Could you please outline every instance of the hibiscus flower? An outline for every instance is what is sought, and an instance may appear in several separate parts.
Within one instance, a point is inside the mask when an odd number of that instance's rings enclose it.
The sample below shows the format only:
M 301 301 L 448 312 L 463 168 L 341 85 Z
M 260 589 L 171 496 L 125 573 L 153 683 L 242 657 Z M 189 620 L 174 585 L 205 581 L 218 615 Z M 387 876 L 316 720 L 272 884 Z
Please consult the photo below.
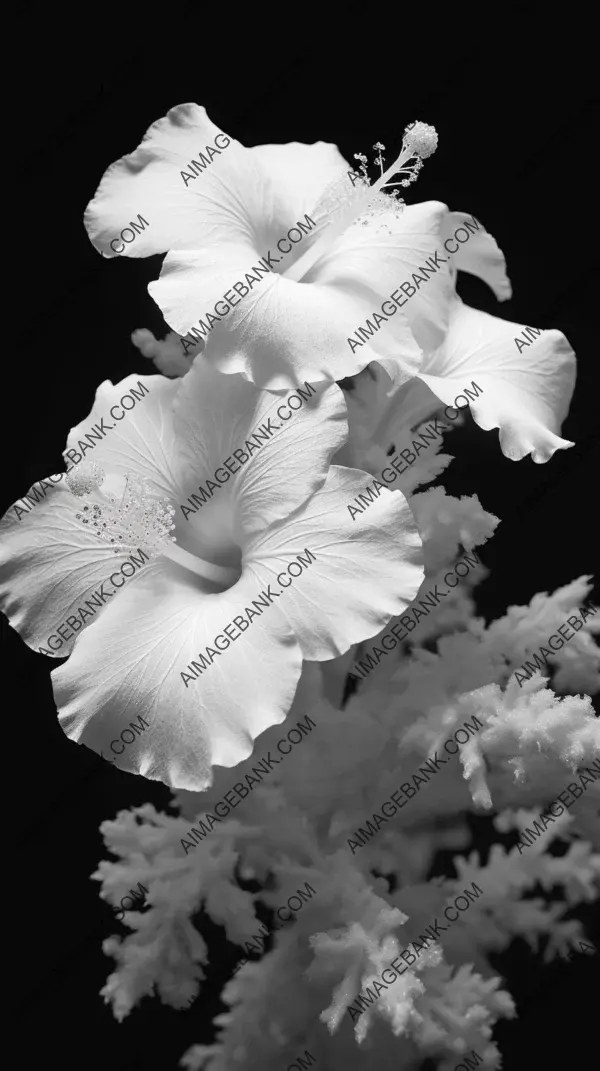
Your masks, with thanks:
M 204 340 L 207 359 L 223 373 L 240 373 L 259 386 L 275 390 L 306 381 L 337 380 L 356 374 L 375 358 L 388 363 L 397 381 L 404 381 L 419 369 L 423 344 L 439 345 L 444 337 L 452 288 L 449 268 L 440 268 L 426 290 L 361 347 L 351 347 L 347 339 L 399 282 L 435 253 L 446 208 L 436 201 L 409 208 L 383 191 L 392 172 L 410 175 L 401 182 L 408 185 L 438 141 L 434 129 L 420 122 L 406 129 L 400 158 L 371 187 L 348 165 L 335 146 L 324 143 L 244 147 L 214 126 L 201 106 L 187 104 L 176 107 L 150 127 L 138 149 L 109 167 L 84 218 L 92 242 L 104 255 L 140 257 L 166 253 L 159 280 L 148 286 L 171 328 L 181 336 L 184 355 Z M 381 224 L 382 213 L 393 222 Z
M 384 489 L 356 522 L 346 509 L 370 480 L 366 473 L 329 464 L 348 434 L 343 393 L 335 384 L 306 385 L 302 399 L 260 391 L 239 376 L 223 377 L 199 356 L 185 379 L 170 381 L 160 376 L 142 377 L 143 400 L 94 444 L 94 466 L 86 457 L 24 517 L 10 510 L 3 520 L 0 586 L 4 612 L 29 645 L 57 657 L 70 656 L 51 674 L 61 724 L 70 738 L 110 756 L 109 744 L 141 716 L 148 727 L 118 755 L 116 765 L 177 788 L 200 791 L 212 782 L 211 765 L 233 766 L 251 754 L 256 736 L 285 719 L 294 698 L 303 662 L 332 660 L 377 631 L 411 602 L 422 580 L 421 543 L 412 514 L 402 494 Z M 65 453 L 75 462 L 90 428 L 112 410 L 136 377 L 128 377 L 116 386 L 107 381 L 99 387 L 90 416 L 70 432 Z M 64 643 L 48 645 L 48 637 L 60 636 Z

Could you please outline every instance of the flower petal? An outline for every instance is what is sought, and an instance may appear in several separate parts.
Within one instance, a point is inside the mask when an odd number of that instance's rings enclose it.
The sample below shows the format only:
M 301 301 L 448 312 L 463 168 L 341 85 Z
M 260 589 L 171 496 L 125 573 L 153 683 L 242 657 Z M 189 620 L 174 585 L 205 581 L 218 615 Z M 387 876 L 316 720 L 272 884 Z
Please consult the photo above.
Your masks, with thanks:
M 445 217 L 442 228 L 442 239 L 452 238 L 458 249 L 453 256 L 453 266 L 459 270 L 468 272 L 482 279 L 492 290 L 499 301 L 506 301 L 512 297 L 512 288 L 506 272 L 506 261 L 493 236 L 484 230 L 481 224 L 478 233 L 467 230 L 470 235 L 469 241 L 461 243 L 452 237 L 458 227 L 464 227 L 465 223 L 475 222 L 474 217 L 461 212 L 449 212 Z
M 469 401 L 474 420 L 486 431 L 498 427 L 502 452 L 512 460 L 519 460 L 530 453 L 537 464 L 548 461 L 558 449 L 568 449 L 573 443 L 560 437 L 561 426 L 568 412 L 576 375 L 575 355 L 564 334 L 556 330 L 545 330 L 524 348 L 522 338 L 525 325 L 505 321 L 471 308 L 459 301 L 453 308 L 449 332 L 444 347 L 425 362 L 418 376 L 446 405 L 450 405 L 476 379 L 482 391 L 481 397 Z M 520 335 L 521 351 L 516 343 Z
M 277 235 L 277 239 L 293 225 L 298 218 L 303 219 L 305 213 L 311 214 L 326 188 L 352 170 L 334 144 L 321 141 L 311 144 L 295 142 L 254 146 L 247 151 L 259 161 L 264 173 L 270 176 L 273 192 L 273 207 L 269 206 L 270 211 L 275 210 L 275 222 L 280 229 Z M 303 240 L 301 250 L 305 251 L 307 247 Z M 312 235 L 307 238 L 312 242 Z
M 246 179 L 249 189 L 249 200 L 258 210 L 263 185 L 262 168 L 236 140 L 223 144 L 227 137 L 208 117 L 204 108 L 193 104 L 182 104 L 171 109 L 166 116 L 150 126 L 138 148 L 109 166 L 84 216 L 84 223 L 94 246 L 107 257 L 124 255 L 136 258 L 166 252 L 172 248 L 195 248 L 202 244 L 203 229 L 212 222 L 218 239 L 226 236 L 233 228 L 243 235 L 246 216 L 238 201 L 236 188 Z M 132 230 L 136 240 L 123 241 L 118 234 L 140 215 L 148 225 L 138 224 L 139 233 Z M 188 165 L 201 154 L 203 158 L 195 170 Z M 111 241 L 125 247 L 118 251 L 110 246 Z
M 372 481 L 372 477 L 357 470 L 331 466 L 326 484 L 304 508 L 283 524 L 255 536 L 245 548 L 244 568 L 255 575 L 257 588 L 271 583 L 274 591 L 281 591 L 274 606 L 299 640 L 305 659 L 320 661 L 340 656 L 353 644 L 375 634 L 395 615 L 401 613 L 414 597 L 423 579 L 421 539 L 409 505 L 402 494 L 384 489 L 365 497 L 373 500 L 360 516 L 352 518 L 348 505 L 356 506 L 355 499 Z M 308 550 L 316 559 L 291 583 L 282 571 L 293 559 Z
M 222 132 L 208 117 L 205 109 L 193 103 L 176 106 L 148 129 L 140 146 L 108 168 L 83 219 L 93 245 L 107 256 L 143 257 L 176 249 L 217 250 L 223 243 L 239 247 L 246 256 L 246 269 L 265 253 L 315 204 L 324 187 L 349 169 L 334 145 L 324 143 L 257 146 L 249 149 Z M 128 227 L 133 238 L 119 239 L 120 231 Z M 303 252 L 314 238 L 309 236 L 302 244 Z M 239 277 L 234 274 L 225 290 Z M 138 221 L 134 231 L 130 221 Z
M 198 356 L 191 371 L 182 382 L 175 406 L 175 420 L 184 492 L 179 504 L 180 519 L 185 516 L 192 530 L 203 534 L 205 539 L 219 538 L 218 514 L 227 502 L 235 519 L 240 543 L 251 533 L 281 520 L 297 509 L 324 483 L 330 460 L 347 438 L 347 413 L 343 393 L 336 384 L 313 386 L 309 383 L 303 384 L 301 398 L 297 393 L 278 396 L 258 389 L 239 376 L 224 376 L 214 370 L 204 357 Z M 209 478 L 214 482 L 217 469 L 221 483 L 208 502 L 186 504 L 186 514 L 180 505 Z M 235 470 L 223 466 L 226 459 Z
M 449 331 L 444 346 L 427 358 L 414 381 L 403 387 L 391 401 L 378 429 L 378 440 L 385 443 L 393 432 L 392 427 L 413 426 L 439 408 L 435 398 L 452 407 L 459 394 L 469 404 L 475 422 L 486 431 L 498 427 L 501 448 L 505 456 L 517 461 L 531 452 L 534 462 L 543 463 L 549 460 L 557 449 L 568 449 L 573 443 L 558 436 L 561 426 L 567 414 L 575 383 L 575 355 L 565 336 L 557 330 L 543 330 L 539 336 L 525 341 L 525 325 L 503 320 L 471 308 L 457 299 L 452 308 Z M 465 389 L 475 396 L 477 386 L 482 392 L 475 398 L 465 396 Z M 419 380 L 429 389 L 419 387 Z
M 294 281 L 275 274 L 261 277 L 234 307 L 228 309 L 218 322 L 212 323 L 211 304 L 223 311 L 224 306 L 218 300 L 238 281 L 248 288 L 245 272 L 251 273 L 252 262 L 244 261 L 234 247 L 222 245 L 218 250 L 202 253 L 184 251 L 169 254 L 165 259 L 160 279 L 148 287 L 167 321 L 178 334 L 187 335 L 198 320 L 206 339 L 206 357 L 222 372 L 229 374 L 240 373 L 261 388 L 280 390 L 309 381 L 338 380 L 357 373 L 370 361 L 384 355 L 412 375 L 421 366 L 422 354 L 402 314 L 396 316 L 381 335 L 353 351 L 347 338 L 373 311 L 373 294 L 341 287 Z
M 417 342 L 425 350 L 435 349 L 442 343 L 448 327 L 450 301 L 454 290 L 442 243 L 442 228 L 448 209 L 442 202 L 431 201 L 405 207 L 400 214 L 391 213 L 377 217 L 366 226 L 356 225 L 349 227 L 333 246 L 330 253 L 317 263 L 306 279 L 337 286 L 361 295 L 371 310 L 381 312 L 381 304 L 406 281 L 416 290 L 399 312 L 405 316 Z M 422 275 L 419 270 L 435 252 L 439 254 L 436 273 L 425 277 L 425 282 L 413 281 L 413 272 Z M 388 331 L 388 325 L 383 325 L 380 334 L 374 338 L 372 345 L 376 350 L 378 341 Z M 358 309 L 354 327 L 349 329 L 351 334 L 363 323 Z M 390 324 L 398 318 L 396 313 Z
M 65 453 L 75 449 L 82 459 L 96 461 L 107 471 L 122 475 L 131 472 L 146 479 L 156 494 L 178 500 L 180 489 L 177 468 L 179 453 L 173 426 L 172 405 L 181 384 L 158 375 L 144 376 L 133 374 L 114 385 L 108 379 L 98 387 L 90 414 L 69 432 Z M 70 458 L 75 464 L 79 464 L 79 458 Z M 93 431 L 96 424 L 100 425 L 100 431 Z M 125 407 L 120 403 L 128 396 Z
M 179 792 L 176 799 L 183 816 L 193 818 L 201 811 L 214 813 L 214 805 L 231 787 L 234 781 L 244 781 L 245 773 L 252 774 L 252 765 L 257 765 L 261 757 L 277 744 L 284 733 L 295 725 L 295 719 L 305 714 L 313 712 L 323 701 L 323 664 L 304 662 L 294 699 L 285 721 L 277 723 L 255 738 L 251 755 L 236 766 L 234 771 L 230 768 L 213 765 L 210 788 L 200 793 Z M 273 781 L 277 780 L 276 771 Z
M 211 764 L 233 767 L 252 753 L 254 739 L 269 727 L 283 721 L 292 702 L 302 667 L 301 652 L 288 627 L 274 612 L 256 621 L 237 637 L 232 651 L 225 650 L 194 679 L 184 680 L 191 662 L 213 644 L 216 636 L 259 595 L 254 577 L 247 573 L 230 591 L 207 597 L 198 578 L 163 558 L 152 563 L 136 583 L 136 589 L 124 588 L 120 601 L 80 635 L 70 660 L 53 673 L 54 693 L 62 726 L 68 737 L 111 757 L 110 743 L 141 716 L 150 725 L 115 758 L 119 768 L 163 782 L 173 788 L 200 791 L 211 783 Z
M 122 594 L 123 584 L 110 582 L 125 562 L 130 561 L 130 551 L 118 552 L 100 540 L 75 517 L 82 503 L 63 484 L 51 486 L 44 499 L 35 506 L 35 515 L 22 518 L 21 523 L 8 513 L 0 523 L 2 538 L 0 552 L 0 587 L 3 608 L 11 623 L 30 647 L 41 648 L 51 657 L 64 658 L 72 649 L 77 635 L 93 621 L 95 613 L 104 611 L 116 596 Z M 127 581 L 127 588 L 139 580 L 139 573 Z M 68 623 L 68 617 L 80 624 L 78 630 Z M 143 565 L 145 557 L 136 555 L 136 561 Z

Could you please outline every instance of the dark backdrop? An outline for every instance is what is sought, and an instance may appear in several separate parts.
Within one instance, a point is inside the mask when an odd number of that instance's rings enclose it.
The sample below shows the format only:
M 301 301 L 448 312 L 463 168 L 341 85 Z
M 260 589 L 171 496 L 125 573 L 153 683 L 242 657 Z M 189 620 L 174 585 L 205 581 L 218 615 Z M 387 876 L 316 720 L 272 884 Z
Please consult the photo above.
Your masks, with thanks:
M 88 242 L 81 216 L 107 165 L 135 148 L 148 126 L 177 103 L 203 103 L 216 124 L 246 144 L 321 140 L 337 143 L 347 160 L 379 141 L 396 151 L 406 124 L 416 119 L 435 124 L 441 141 L 408 200 L 439 199 L 482 220 L 506 254 L 515 297 L 501 306 L 480 281 L 463 277 L 458 288 L 467 302 L 512 321 L 564 331 L 579 359 L 576 391 L 563 434 L 577 443 L 598 429 L 597 343 L 592 327 L 597 240 L 590 233 L 593 77 L 582 7 L 562 7 L 560 23 L 545 5 L 423 6 L 402 10 L 351 5 L 330 14 L 293 5 L 225 6 L 210 17 L 173 0 L 153 16 L 121 4 L 69 15 L 24 5 L 25 21 L 12 46 L 21 58 L 17 99 L 8 110 L 18 129 L 16 186 L 9 216 L 18 222 L 19 240 L 11 245 L 19 330 L 8 408 L 18 419 L 2 490 L 6 508 L 34 481 L 61 470 L 66 431 L 89 411 L 98 382 L 155 370 L 129 342 L 132 330 L 147 325 L 161 338 L 167 328 L 145 287 L 159 273 L 160 261 L 103 260 Z M 87 749 L 67 740 L 57 723 L 49 675 L 53 661 L 29 650 L 3 620 L 4 682 L 14 692 L 6 767 L 14 771 L 11 804 L 17 843 L 13 895 L 15 965 L 9 973 L 20 1002 L 19 1067 L 38 1068 L 51 1056 L 62 1068 L 173 1069 L 190 1043 L 211 1040 L 210 1019 L 220 1007 L 214 988 L 184 1014 L 147 999 L 119 1026 L 97 994 L 114 964 L 100 951 L 101 938 L 122 931 L 89 876 L 105 853 L 97 826 L 119 810 L 148 800 L 163 808 L 169 801 L 167 788 L 120 772 Z M 496 432 L 484 433 L 471 423 L 451 437 L 457 457 L 444 481 L 451 494 L 478 494 L 484 506 L 504 519 L 499 532 L 481 554 L 492 573 L 478 591 L 478 606 L 487 619 L 595 569 L 592 476 L 598 466 L 598 439 L 557 455 L 546 468 L 502 458 Z M 545 969 L 519 945 L 501 961 L 520 1000 L 529 1002 L 519 1021 L 497 1030 L 507 1068 L 556 1067 L 581 1054 L 589 1024 L 581 1002 L 594 965 L 581 956 L 574 963 Z M 208 975 L 218 991 L 234 953 L 211 927 L 222 964 Z

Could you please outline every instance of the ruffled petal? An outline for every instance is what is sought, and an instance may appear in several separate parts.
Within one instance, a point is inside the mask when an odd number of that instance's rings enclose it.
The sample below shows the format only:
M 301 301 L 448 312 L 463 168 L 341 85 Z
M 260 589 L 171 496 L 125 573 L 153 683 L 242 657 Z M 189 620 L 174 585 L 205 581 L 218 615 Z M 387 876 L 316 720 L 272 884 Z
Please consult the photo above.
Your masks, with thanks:
M 187 496 L 191 496 L 209 478 L 216 484 L 211 499 L 198 505 L 181 499 L 178 515 L 205 539 L 218 538 L 218 517 L 228 505 L 234 518 L 239 543 L 243 543 L 248 535 L 281 520 L 300 507 L 325 481 L 330 460 L 347 438 L 347 413 L 343 393 L 337 385 L 302 385 L 302 398 L 298 394 L 276 395 L 258 389 L 239 376 L 224 376 L 213 369 L 207 360 L 200 355 L 181 384 L 175 407 L 175 420 L 181 469 Z
M 519 350 L 517 339 L 523 344 L 524 325 L 502 320 L 457 302 L 454 307 L 446 343 L 432 358 L 426 361 L 418 377 L 447 405 L 452 405 L 458 395 L 463 393 L 476 380 L 482 395 L 469 402 L 474 419 L 483 430 L 498 428 L 501 448 L 505 456 L 518 461 L 530 453 L 535 463 L 543 463 L 549 460 L 557 449 L 566 449 L 575 444 L 558 435 L 568 412 L 576 377 L 575 355 L 564 334 L 556 330 L 545 330 Z
M 416 291 L 372 339 L 371 345 L 376 351 L 379 342 L 400 315 L 405 316 L 417 342 L 425 350 L 437 349 L 444 339 L 448 326 L 450 304 L 454 290 L 447 257 L 442 247 L 442 226 L 448 210 L 443 203 L 431 201 L 404 208 L 400 214 L 391 213 L 378 216 L 365 226 L 359 224 L 349 227 L 333 246 L 330 253 L 316 264 L 306 279 L 341 287 L 346 292 L 359 294 L 364 300 L 363 305 L 380 314 L 382 303 L 406 281 Z M 419 270 L 438 252 L 435 274 L 424 274 Z M 364 324 L 357 308 L 351 333 Z M 413 273 L 421 276 L 415 283 Z
M 204 266 L 199 273 L 200 255 L 188 252 L 171 254 L 165 259 L 161 278 L 149 287 L 170 326 L 183 336 L 200 317 L 207 328 L 206 357 L 222 372 L 228 374 L 240 373 L 261 388 L 279 390 L 296 386 L 304 381 L 338 380 L 356 374 L 372 360 L 386 356 L 409 375 L 415 374 L 422 362 L 422 353 L 402 315 L 396 315 L 381 336 L 353 350 L 347 336 L 374 312 L 371 297 L 334 286 L 292 281 L 273 274 L 262 278 L 218 324 L 207 318 L 210 307 L 208 299 L 198 306 L 198 293 L 208 294 L 206 279 L 210 277 L 210 288 L 220 296 L 238 280 L 244 284 L 245 274 L 222 274 L 228 253 L 224 248 L 215 253 L 210 270 L 206 269 L 207 257 L 203 256 Z
M 560 437 L 559 432 L 568 411 L 575 383 L 576 365 L 574 352 L 563 334 L 555 330 L 544 330 L 537 336 L 526 336 L 526 325 L 509 322 L 471 308 L 457 299 L 451 313 L 450 328 L 444 346 L 428 358 L 416 378 L 392 398 L 379 426 L 377 436 L 379 442 L 386 442 L 395 428 L 416 425 L 440 407 L 437 399 L 452 407 L 460 394 L 459 408 L 469 405 L 475 422 L 486 431 L 498 427 L 502 452 L 512 460 L 520 460 L 530 452 L 535 463 L 543 463 L 549 460 L 557 449 L 568 449 L 573 443 Z
M 208 117 L 205 108 L 192 103 L 176 106 L 148 129 L 140 146 L 108 168 L 83 219 L 93 245 L 107 256 L 143 257 L 176 249 L 208 250 L 226 245 L 239 246 L 249 265 L 278 241 L 313 206 L 323 188 L 349 168 L 335 147 L 321 142 L 311 145 L 258 146 L 249 150 L 220 130 Z M 131 236 L 121 237 L 121 230 L 128 228 Z M 226 289 L 238 278 L 235 273 Z M 291 264 L 298 252 L 288 258 Z
M 362 471 L 332 466 L 325 485 L 305 507 L 284 524 L 254 537 L 245 547 L 244 568 L 255 575 L 257 588 L 271 583 L 273 592 L 280 592 L 274 603 L 275 610 L 297 636 L 305 659 L 320 661 L 340 656 L 353 644 L 374 635 L 394 616 L 402 612 L 415 596 L 423 579 L 421 539 L 409 505 L 402 494 L 385 489 L 366 491 L 374 479 Z M 285 571 L 288 564 L 299 555 L 309 562 L 307 551 L 316 558 L 293 580 Z M 350 514 L 349 505 L 357 509 L 356 499 L 363 492 L 367 506 L 358 504 L 359 516 Z
M 69 738 L 111 758 L 119 748 L 121 733 L 142 717 L 148 726 L 116 756 L 114 766 L 184 790 L 200 791 L 211 783 L 211 764 L 230 767 L 247 758 L 252 752 L 254 739 L 270 726 L 282 722 L 289 710 L 301 672 L 302 654 L 287 625 L 273 612 L 252 620 L 246 631 L 230 642 L 234 649 L 220 653 L 212 645 L 219 634 L 259 596 L 254 576 L 246 573 L 230 591 L 209 596 L 202 590 L 202 581 L 164 558 L 153 563 L 134 590 L 124 587 L 118 607 L 112 607 L 78 638 L 71 659 L 52 674 L 54 693 L 62 727 Z M 203 653 L 207 665 L 195 679 L 189 665 Z M 214 649 L 217 656 L 205 655 L 207 646 Z M 111 741 L 119 742 L 119 747 L 111 750 Z
M 464 228 L 470 235 L 469 240 L 462 243 L 452 238 L 457 228 L 464 227 L 465 223 L 475 223 L 474 217 L 461 212 L 449 212 L 444 218 L 441 237 L 445 240 L 450 238 L 459 249 L 452 255 L 452 261 L 455 268 L 472 274 L 483 280 L 492 290 L 499 301 L 506 301 L 512 297 L 512 288 L 506 272 L 506 261 L 494 238 L 479 225 L 479 231 L 473 233 L 472 228 Z
M 236 141 L 227 137 L 208 117 L 204 108 L 193 104 L 182 104 L 170 110 L 167 115 L 150 126 L 138 148 L 109 166 L 84 216 L 84 223 L 93 245 L 107 256 L 145 257 L 175 248 L 200 248 L 206 228 L 212 225 L 215 240 L 247 235 L 252 207 L 258 213 L 262 200 L 261 193 L 266 181 L 259 163 Z M 124 240 L 119 235 L 127 226 L 135 238 Z M 239 202 L 238 191 L 247 184 L 248 190 L 243 203 Z M 137 220 L 137 232 L 129 225 Z
M 35 506 L 35 512 L 19 521 L 9 513 L 0 522 L 2 536 L 0 550 L 0 589 L 3 609 L 13 626 L 29 646 L 53 657 L 62 658 L 69 654 L 79 633 L 93 622 L 125 589 L 138 581 L 140 575 L 127 550 L 117 553 L 107 544 L 100 541 L 76 516 L 82 505 L 63 483 L 52 486 L 46 492 L 46 497 Z M 118 570 L 127 561 L 134 570 L 129 580 L 124 579 Z M 144 568 L 145 556 L 136 553 L 136 561 Z M 90 501 L 97 501 L 96 495 L 90 495 Z

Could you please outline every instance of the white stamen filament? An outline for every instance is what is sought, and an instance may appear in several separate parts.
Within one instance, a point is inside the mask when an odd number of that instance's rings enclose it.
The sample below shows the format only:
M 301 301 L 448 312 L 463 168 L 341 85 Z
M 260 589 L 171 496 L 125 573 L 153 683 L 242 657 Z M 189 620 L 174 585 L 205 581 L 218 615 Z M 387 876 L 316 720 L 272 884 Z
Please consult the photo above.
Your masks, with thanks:
M 434 127 L 420 121 L 416 121 L 405 128 L 401 153 L 390 167 L 383 171 L 382 152 L 384 146 L 378 141 L 374 147 L 380 153 L 376 159 L 382 172 L 378 179 L 342 212 L 340 216 L 325 229 L 312 247 L 283 273 L 286 278 L 295 281 L 301 281 L 312 267 L 328 252 L 333 244 L 353 222 L 368 211 L 370 204 L 392 177 L 397 174 L 406 174 L 410 176 L 402 185 L 408 185 L 415 180 L 424 161 L 437 150 L 438 136 Z M 417 162 L 405 169 L 403 165 L 413 158 Z M 366 163 L 366 157 L 355 153 L 356 158 Z M 360 170 L 366 171 L 363 165 Z
M 175 543 L 171 543 L 162 549 L 162 555 L 207 580 L 228 586 L 232 586 L 239 578 L 239 569 L 224 567 L 210 563 L 183 549 Z
M 365 212 L 374 196 L 386 183 L 388 179 L 393 177 L 414 154 L 412 150 L 404 150 L 397 159 L 363 195 L 344 211 L 335 223 L 329 225 L 314 245 L 287 270 L 283 274 L 285 278 L 295 281 L 299 281 L 304 277 L 317 261 L 325 255 L 333 244 L 355 220 Z

